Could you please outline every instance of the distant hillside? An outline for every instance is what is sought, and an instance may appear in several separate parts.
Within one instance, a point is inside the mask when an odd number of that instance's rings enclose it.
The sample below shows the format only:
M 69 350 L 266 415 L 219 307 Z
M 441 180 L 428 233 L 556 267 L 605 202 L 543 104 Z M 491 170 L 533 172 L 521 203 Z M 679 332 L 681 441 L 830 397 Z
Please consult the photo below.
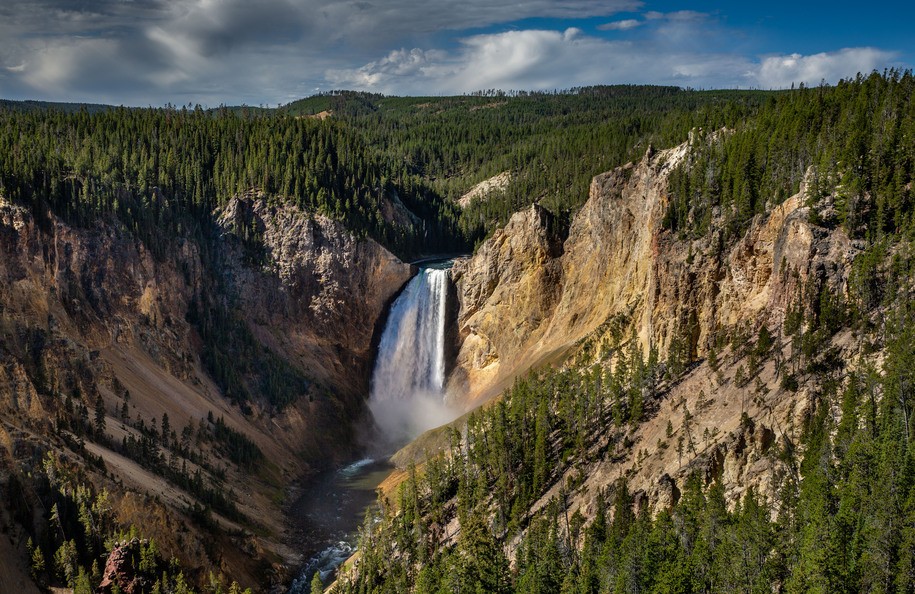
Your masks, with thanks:
M 449 201 L 456 201 L 479 182 L 508 171 L 513 180 L 497 198 L 474 202 L 464 208 L 459 222 L 465 235 L 474 242 L 507 222 L 512 213 L 535 202 L 560 215 L 580 207 L 592 176 L 637 157 L 650 144 L 669 146 L 685 136 L 692 127 L 716 128 L 746 119 L 777 92 L 753 91 L 691 91 L 673 87 L 621 85 L 578 88 L 556 93 L 512 93 L 492 92 L 456 97 L 394 97 L 350 91 L 334 91 L 288 104 L 277 111 L 301 117 L 326 111 L 359 132 L 369 146 L 376 147 L 387 162 L 406 164 L 426 184 Z
M 55 102 L 38 101 L 30 100 L 19 101 L 0 99 L 0 110 L 33 111 L 44 111 L 51 110 L 66 113 L 71 113 L 83 111 L 91 114 L 98 113 L 115 109 L 114 106 L 98 104 Z

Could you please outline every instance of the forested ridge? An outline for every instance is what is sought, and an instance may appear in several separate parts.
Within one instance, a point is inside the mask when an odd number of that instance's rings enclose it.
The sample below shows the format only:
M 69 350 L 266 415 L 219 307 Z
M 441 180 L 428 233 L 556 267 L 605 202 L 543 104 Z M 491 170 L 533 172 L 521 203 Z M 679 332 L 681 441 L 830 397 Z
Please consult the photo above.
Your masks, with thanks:
M 452 430 L 447 451 L 409 470 L 398 490 L 365 519 L 359 560 L 337 584 L 337 591 L 359 593 L 381 592 L 914 592 L 915 588 L 915 458 L 912 433 L 915 303 L 912 184 L 915 173 L 915 80 L 910 72 L 889 72 L 843 81 L 834 87 L 802 88 L 773 97 L 753 116 L 718 134 L 694 133 L 688 159 L 671 174 L 669 208 L 663 224 L 667 232 L 686 240 L 722 229 L 720 251 L 739 240 L 754 218 L 764 216 L 807 181 L 805 199 L 811 224 L 823 233 L 842 230 L 861 251 L 853 262 L 846 292 L 835 293 L 814 284 L 799 289 L 778 328 L 755 322 L 722 328 L 701 360 L 683 349 L 639 351 L 635 337 L 619 336 L 598 348 L 587 340 L 564 365 L 531 374 L 468 419 L 464 431 Z M 727 498 L 713 461 L 702 462 L 717 435 L 690 435 L 688 410 L 676 433 L 670 425 L 656 448 L 673 448 L 694 467 L 678 496 L 654 515 L 643 497 L 629 491 L 627 466 L 605 485 L 586 514 L 571 507 L 595 461 L 630 447 L 637 427 L 651 419 L 677 382 L 697 368 L 755 398 L 772 390 L 812 395 L 796 443 L 786 438 L 773 446 L 774 490 L 767 496 L 750 489 L 736 500 Z M 767 361 L 774 361 L 776 385 L 763 385 L 758 374 Z M 754 431 L 757 422 L 744 414 L 736 440 Z M 851 337 L 857 358 L 846 360 L 841 343 Z M 730 380 L 720 376 L 724 358 L 738 370 Z
M 712 129 L 737 123 L 754 112 L 773 93 L 742 91 L 687 91 L 675 87 L 611 86 L 579 88 L 557 93 L 496 93 L 444 98 L 403 98 L 342 91 L 295 102 L 279 109 L 174 107 L 141 109 L 10 102 L 0 105 L 0 189 L 8 198 L 51 210 L 75 222 L 87 223 L 99 216 L 114 216 L 161 254 L 170 238 L 206 230 L 209 214 L 232 198 L 255 188 L 274 200 L 337 218 L 358 234 L 371 236 L 403 257 L 464 250 L 529 203 L 538 202 L 558 214 L 567 213 L 583 203 L 591 177 L 644 152 L 651 143 L 665 147 L 680 141 L 694 126 Z M 474 184 L 503 171 L 511 171 L 513 180 L 504 194 L 477 201 L 462 213 L 454 201 Z M 385 219 L 383 202 L 395 197 L 422 221 L 412 225 Z M 320 120 L 309 115 L 324 110 L 333 115 Z
M 622 477 L 599 494 L 591 520 L 566 506 L 581 485 L 590 461 L 621 445 L 660 397 L 664 399 L 680 363 L 619 345 L 622 355 L 613 368 L 578 364 L 520 379 L 494 406 L 471 416 L 465 433 L 453 432 L 448 452 L 410 470 L 394 497 L 366 520 L 356 570 L 337 585 L 344 592 L 761 592 L 912 592 L 915 587 L 915 471 L 910 420 L 913 348 L 911 303 L 899 304 L 900 312 L 886 320 L 886 358 L 883 371 L 863 363 L 848 374 L 845 362 L 816 355 L 842 323 L 828 327 L 811 319 L 790 334 L 802 380 L 817 386 L 815 414 L 806 420 L 801 444 L 781 443 L 776 454 L 791 471 L 777 477 L 778 497 L 768 501 L 751 489 L 738 501 L 727 501 L 720 481 L 708 482 L 700 467 L 692 474 L 675 505 L 653 516 L 644 501 L 638 502 Z M 745 349 L 761 362 L 775 355 L 769 335 L 748 341 L 735 333 L 728 348 Z M 688 459 L 709 435 L 671 440 L 670 430 L 663 447 L 675 447 Z M 537 512 L 529 510 L 551 487 L 559 491 Z M 842 322 L 861 324 L 844 306 Z M 461 528 L 456 537 L 446 526 L 456 518 Z M 510 566 L 505 547 L 509 542 L 515 558 Z M 752 431 L 754 420 L 743 418 L 742 428 Z M 816 307 L 808 315 L 824 314 Z
M 254 188 L 277 200 L 341 220 L 357 234 L 371 236 L 405 257 L 423 250 L 443 250 L 462 245 L 455 229 L 456 208 L 425 189 L 402 167 L 384 167 L 369 148 L 348 127 L 332 120 L 320 121 L 248 113 L 239 115 L 225 108 L 214 112 L 187 108 L 113 109 L 100 112 L 51 110 L 5 110 L 0 117 L 0 153 L 3 162 L 0 189 L 8 199 L 33 205 L 37 212 L 46 207 L 73 223 L 87 225 L 99 217 L 111 216 L 141 237 L 161 258 L 174 239 L 207 232 L 214 209 Z M 417 228 L 383 220 L 380 203 L 391 192 L 425 219 Z
M 578 88 L 554 93 L 508 93 L 492 91 L 459 97 L 391 97 L 351 92 L 334 92 L 289 104 L 280 111 L 300 115 L 328 112 L 357 129 L 372 146 L 378 146 L 387 160 L 405 164 L 439 194 L 454 201 L 476 183 L 507 170 L 513 177 L 506 190 L 473 202 L 460 216 L 460 227 L 468 241 L 476 241 L 505 223 L 511 214 L 536 201 L 558 215 L 567 215 L 585 202 L 591 177 L 642 155 L 650 145 L 669 146 L 680 142 L 693 127 L 712 129 L 737 123 L 754 112 L 774 93 L 757 91 L 689 91 L 674 87 L 622 85 Z
M 851 237 L 865 239 L 871 244 L 908 235 L 912 228 L 911 174 L 915 163 L 915 107 L 912 102 L 915 80 L 909 70 L 840 81 L 835 87 L 808 88 L 773 96 L 754 117 L 710 143 L 697 142 L 688 162 L 679 167 L 672 181 L 672 198 L 665 223 L 672 231 L 699 236 L 706 234 L 716 208 L 725 213 L 729 234 L 734 235 L 745 229 L 753 216 L 766 212 L 796 192 L 809 173 L 808 202 L 813 205 L 828 195 L 833 221 L 843 226 Z

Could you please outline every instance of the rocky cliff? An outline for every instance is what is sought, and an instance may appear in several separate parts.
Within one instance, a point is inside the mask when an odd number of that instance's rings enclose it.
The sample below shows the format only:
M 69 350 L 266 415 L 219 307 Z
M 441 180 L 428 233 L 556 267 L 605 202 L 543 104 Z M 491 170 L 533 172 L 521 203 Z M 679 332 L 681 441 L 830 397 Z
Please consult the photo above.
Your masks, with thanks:
M 563 270 L 561 264 L 564 231 L 559 221 L 545 209 L 535 205 L 512 216 L 505 228 L 499 230 L 479 248 L 472 259 L 458 259 L 452 268 L 452 277 L 455 282 L 459 305 L 457 332 L 460 345 L 449 387 L 452 398 L 472 402 L 478 399 L 478 395 L 499 386 L 500 381 L 518 370 L 512 362 L 528 361 L 537 341 L 541 339 L 561 295 Z
M 673 341 L 683 341 L 693 356 L 704 356 L 716 331 L 742 323 L 779 325 L 791 298 L 812 279 L 842 293 L 850 269 L 849 264 L 859 250 L 841 229 L 829 230 L 809 222 L 802 191 L 753 221 L 748 232 L 729 248 L 722 252 L 723 230 L 713 230 L 705 238 L 692 240 L 678 237 L 662 227 L 667 201 L 668 174 L 688 155 L 689 143 L 671 149 L 647 153 L 642 160 L 593 178 L 589 198 L 565 232 L 537 206 L 514 215 L 508 225 L 484 243 L 473 257 L 458 262 L 452 270 L 460 302 L 458 318 L 461 344 L 452 383 L 453 393 L 470 405 L 490 395 L 508 380 L 534 365 L 562 353 L 612 320 L 625 320 L 626 332 L 635 331 L 644 352 L 654 346 L 665 357 Z
M 218 216 L 215 234 L 174 240 L 163 253 L 155 253 L 115 220 L 101 220 L 86 228 L 0 200 L 0 445 L 4 484 L 16 472 L 32 472 L 45 451 L 54 450 L 76 464 L 88 454 L 101 460 L 108 472 L 91 480 L 114 492 L 120 522 L 137 524 L 145 536 L 156 538 L 166 556 L 178 555 L 191 570 L 217 567 L 249 584 L 264 579 L 264 559 L 296 560 L 282 511 L 283 491 L 314 468 L 346 455 L 352 422 L 361 414 L 376 328 L 391 299 L 413 272 L 373 240 L 356 238 L 339 223 L 286 206 L 271 206 L 261 197 L 232 200 Z M 199 457 L 186 462 L 188 470 L 223 467 L 224 480 L 235 486 L 228 495 L 248 522 L 240 523 L 216 512 L 217 523 L 241 535 L 216 545 L 184 515 L 196 497 L 154 473 L 154 465 L 129 455 L 126 444 L 141 441 L 162 423 L 164 413 L 177 434 L 214 435 L 214 417 L 252 442 L 263 454 L 268 464 L 254 475 L 231 459 L 224 444 L 198 439 Z M 254 337 L 223 351 L 274 362 L 274 368 L 306 379 L 287 406 L 272 404 L 259 392 L 274 379 L 256 369 L 240 374 L 251 398 L 241 401 L 215 383 L 205 361 L 207 325 L 215 319 L 232 327 L 219 330 L 229 341 Z M 162 439 L 161 457 L 176 459 L 177 440 Z M 91 434 L 98 421 L 88 420 L 94 410 L 105 418 L 103 434 Z M 190 527 L 190 538 L 174 531 L 174 522 Z M 204 308 L 224 311 L 208 318 Z M 243 526 L 258 526 L 259 537 Z M 245 369 L 241 360 L 228 362 Z
M 312 377 L 350 394 L 366 394 L 373 359 L 372 342 L 378 320 L 385 314 L 393 297 L 411 276 L 411 268 L 372 240 L 358 240 L 340 224 L 322 215 L 309 216 L 294 207 L 269 204 L 262 198 L 231 201 L 219 216 L 219 224 L 229 236 L 237 235 L 237 229 L 254 227 L 263 244 L 262 267 L 244 265 L 243 247 L 235 243 L 235 253 L 224 273 L 239 297 L 241 309 L 249 313 L 247 321 L 261 342 L 308 372 Z
M 601 461 L 584 470 L 585 486 L 569 508 L 588 510 L 596 493 L 622 476 L 655 507 L 675 502 L 685 476 L 700 467 L 708 480 L 719 477 L 734 498 L 750 486 L 771 495 L 780 464 L 771 450 L 773 444 L 794 443 L 811 405 L 810 388 L 786 389 L 780 382 L 790 347 L 776 338 L 773 359 L 748 364 L 747 353 L 724 345 L 724 336 L 754 337 L 762 327 L 779 336 L 787 309 L 798 303 L 802 293 L 815 294 L 825 289 L 840 296 L 846 293 L 852 261 L 861 248 L 840 229 L 811 223 L 803 185 L 800 192 L 756 218 L 738 240 L 725 241 L 723 229 L 714 229 L 702 238 L 681 237 L 664 228 L 669 173 L 689 155 L 689 142 L 672 149 L 646 153 L 643 160 L 593 178 L 588 201 L 573 218 L 566 234 L 536 208 L 516 214 L 507 226 L 482 245 L 474 256 L 455 265 L 454 276 L 460 301 L 458 321 L 462 341 L 450 385 L 452 397 L 469 408 L 499 392 L 512 378 L 544 363 L 561 361 L 574 352 L 586 363 L 613 357 L 612 345 L 627 344 L 633 336 L 644 354 L 654 349 L 662 362 L 672 356 L 692 363 L 685 376 L 665 388 L 662 400 L 652 403 L 649 418 L 624 438 L 608 427 L 604 447 L 611 449 Z M 846 333 L 832 339 L 848 361 L 858 349 Z M 557 494 L 566 481 L 559 479 L 540 504 Z M 753 366 L 755 385 L 743 379 L 747 366 Z M 714 363 L 706 359 L 714 348 Z

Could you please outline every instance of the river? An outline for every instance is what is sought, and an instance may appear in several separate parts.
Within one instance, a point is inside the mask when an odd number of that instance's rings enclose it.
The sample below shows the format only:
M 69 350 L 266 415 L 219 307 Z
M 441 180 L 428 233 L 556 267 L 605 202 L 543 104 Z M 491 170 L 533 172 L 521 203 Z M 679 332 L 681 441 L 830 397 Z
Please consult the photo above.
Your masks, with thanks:
M 309 484 L 307 489 L 294 505 L 294 509 L 302 510 L 296 519 L 299 540 L 305 544 L 307 560 L 300 574 L 289 590 L 290 594 L 308 594 L 311 580 L 315 572 L 319 571 L 325 584 L 333 580 L 337 568 L 355 552 L 356 541 L 366 510 L 376 503 L 376 488 L 388 475 L 393 467 L 385 460 L 376 460 L 365 458 L 336 471 L 325 473 Z

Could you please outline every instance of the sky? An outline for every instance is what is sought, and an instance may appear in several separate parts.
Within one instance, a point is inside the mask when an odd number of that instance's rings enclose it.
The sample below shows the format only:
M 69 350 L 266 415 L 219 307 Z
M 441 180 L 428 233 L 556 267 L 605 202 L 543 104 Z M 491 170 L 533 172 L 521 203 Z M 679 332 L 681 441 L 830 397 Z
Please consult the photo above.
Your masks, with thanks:
M 887 68 L 911 68 L 915 61 L 915 3 L 867 3 L 769 0 L 765 2 L 597 0 L 96 0 L 0 0 L 0 98 L 134 105 L 277 105 L 332 89 L 353 89 L 400 95 L 453 95 L 488 89 L 547 90 L 599 84 L 661 84 L 695 88 L 786 88 L 798 83 L 814 85 Z

